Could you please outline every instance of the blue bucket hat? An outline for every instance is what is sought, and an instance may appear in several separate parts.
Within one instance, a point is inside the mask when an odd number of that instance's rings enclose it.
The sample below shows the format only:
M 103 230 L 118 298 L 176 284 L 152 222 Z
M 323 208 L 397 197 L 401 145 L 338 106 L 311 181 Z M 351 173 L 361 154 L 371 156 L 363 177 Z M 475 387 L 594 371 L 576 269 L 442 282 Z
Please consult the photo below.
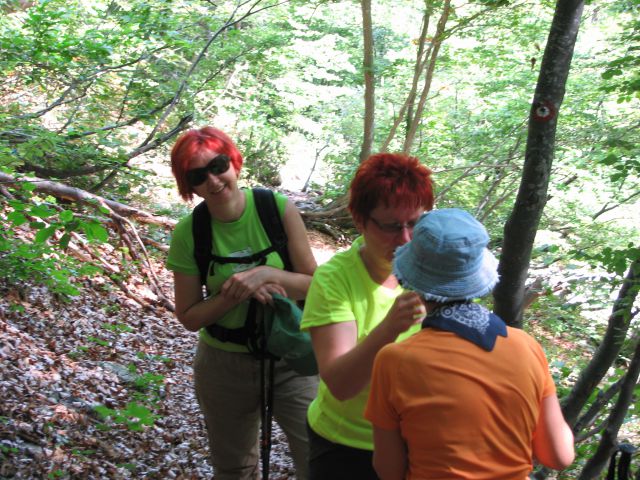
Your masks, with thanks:
M 498 281 L 497 260 L 487 248 L 489 237 L 483 225 L 467 212 L 459 209 L 440 209 L 423 214 L 414 228 L 412 240 L 396 249 L 393 264 L 393 272 L 403 286 L 417 292 L 427 300 L 443 303 L 458 300 L 469 300 L 489 294 Z

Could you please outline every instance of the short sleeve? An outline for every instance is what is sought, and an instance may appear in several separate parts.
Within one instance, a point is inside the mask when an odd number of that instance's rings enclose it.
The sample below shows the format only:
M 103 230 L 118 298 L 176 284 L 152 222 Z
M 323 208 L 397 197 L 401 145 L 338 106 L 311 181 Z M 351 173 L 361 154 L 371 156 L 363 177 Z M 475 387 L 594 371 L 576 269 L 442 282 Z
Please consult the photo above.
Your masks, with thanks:
M 169 270 L 190 275 L 198 275 L 199 271 L 194 256 L 194 246 L 192 230 L 192 214 L 179 221 L 174 229 L 171 240 L 166 266 Z
M 286 208 L 287 202 L 288 204 L 288 197 L 280 192 L 277 192 L 273 191 L 276 201 L 278 212 L 281 218 L 283 219 Z
M 306 298 L 301 325 L 302 331 L 310 328 L 335 323 L 355 320 L 353 307 L 347 295 L 348 285 L 340 271 L 332 266 L 330 261 L 316 269 Z
M 550 372 L 548 362 L 545 354 L 541 346 L 538 342 L 534 340 L 535 344 L 534 352 L 544 372 L 545 377 L 543 389 L 542 398 L 545 398 L 556 393 L 556 387 L 552 376 Z

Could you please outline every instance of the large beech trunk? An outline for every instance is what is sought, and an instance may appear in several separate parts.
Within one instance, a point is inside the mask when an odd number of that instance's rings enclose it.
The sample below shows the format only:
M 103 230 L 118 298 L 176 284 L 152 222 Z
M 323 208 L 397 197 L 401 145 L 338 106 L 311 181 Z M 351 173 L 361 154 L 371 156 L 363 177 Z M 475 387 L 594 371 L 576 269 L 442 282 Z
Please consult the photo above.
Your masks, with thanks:
M 554 152 L 558 114 L 562 103 L 584 4 L 584 0 L 558 0 L 542 62 L 536 89 L 530 111 L 528 135 L 522 178 L 514 207 L 504 229 L 504 240 L 499 264 L 500 282 L 494 290 L 494 311 L 510 325 L 521 327 L 525 286 L 533 244 L 543 210 L 545 206 Z

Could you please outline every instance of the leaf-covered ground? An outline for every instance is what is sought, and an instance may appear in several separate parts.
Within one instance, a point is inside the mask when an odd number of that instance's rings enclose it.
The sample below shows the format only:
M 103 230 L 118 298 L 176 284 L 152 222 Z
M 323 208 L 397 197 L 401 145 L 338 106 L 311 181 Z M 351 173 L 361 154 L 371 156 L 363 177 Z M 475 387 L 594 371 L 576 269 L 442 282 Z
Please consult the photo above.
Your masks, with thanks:
M 85 282 L 81 295 L 68 301 L 57 298 L 45 289 L 27 285 L 19 289 L 2 286 L 3 294 L 0 303 L 0 478 L 69 478 L 118 479 L 122 478 L 195 479 L 211 478 L 213 473 L 207 459 L 207 447 L 204 426 L 193 391 L 191 365 L 197 337 L 182 327 L 170 312 L 160 307 L 145 309 L 124 295 L 112 284 L 97 277 Z M 296 478 L 283 435 L 275 426 L 271 479 Z M 328 258 L 334 247 L 312 236 L 314 251 L 320 262 Z M 156 268 L 166 292 L 171 292 L 171 277 L 158 262 Z M 141 279 L 133 279 L 137 295 L 148 299 L 153 296 Z

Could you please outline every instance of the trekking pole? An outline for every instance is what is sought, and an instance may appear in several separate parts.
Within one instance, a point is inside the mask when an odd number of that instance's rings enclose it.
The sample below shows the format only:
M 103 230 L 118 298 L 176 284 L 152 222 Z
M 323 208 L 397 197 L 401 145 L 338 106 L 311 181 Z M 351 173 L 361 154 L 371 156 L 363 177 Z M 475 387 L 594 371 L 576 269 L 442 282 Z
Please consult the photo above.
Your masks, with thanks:
M 267 336 L 266 327 L 264 319 L 264 310 L 262 310 L 262 316 L 259 320 L 259 334 L 258 350 L 260 355 L 261 413 L 261 440 L 262 480 L 268 480 L 269 476 L 272 424 L 274 395 L 275 360 L 273 356 L 267 352 Z M 265 371 L 267 360 L 268 362 L 268 372 Z M 268 374 L 268 382 L 264 379 Z
M 262 480 L 268 480 L 269 476 L 271 442 L 273 410 L 274 388 L 274 360 L 272 357 L 266 358 L 261 358 L 261 448 L 262 474 Z M 268 374 L 269 378 L 267 383 L 265 380 L 265 365 L 267 359 L 268 361 Z

